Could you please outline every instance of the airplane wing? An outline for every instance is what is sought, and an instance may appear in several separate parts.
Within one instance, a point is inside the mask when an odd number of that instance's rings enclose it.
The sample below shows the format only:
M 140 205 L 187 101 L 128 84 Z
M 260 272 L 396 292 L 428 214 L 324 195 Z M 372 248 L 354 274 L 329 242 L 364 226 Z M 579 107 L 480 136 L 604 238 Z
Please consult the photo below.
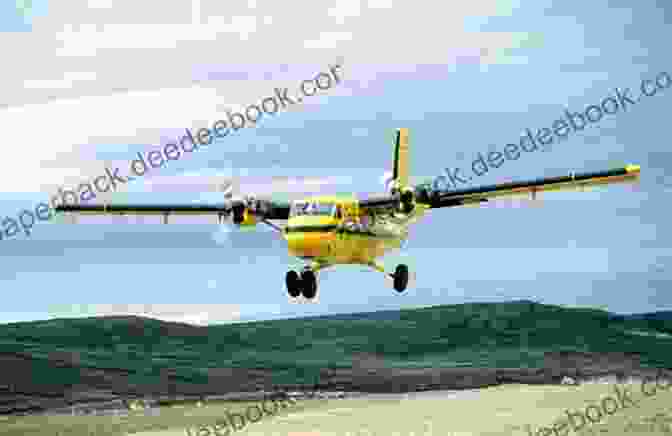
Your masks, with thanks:
M 223 203 L 213 204 L 76 204 L 60 204 L 55 209 L 56 214 L 73 215 L 104 215 L 111 216 L 116 215 L 120 216 L 135 215 L 163 215 L 163 223 L 167 225 L 169 216 L 178 215 L 187 215 L 216 216 L 219 224 L 229 219 L 235 224 L 241 226 L 250 226 L 262 221 L 275 229 L 280 229 L 267 220 L 285 220 L 289 219 L 290 206 L 289 202 L 280 202 L 268 199 L 260 199 L 250 195 L 242 197 L 234 195 L 234 183 L 228 183 L 228 186 L 221 186 L 224 198 Z
M 289 218 L 290 204 L 293 199 L 303 198 L 318 192 L 333 189 L 351 178 L 335 177 L 272 177 L 268 178 L 248 177 L 225 178 L 218 176 L 181 176 L 177 177 L 155 177 L 145 183 L 150 192 L 221 192 L 224 201 L 213 204 L 150 204 L 116 204 L 112 202 L 108 204 L 96 204 L 60 205 L 55 208 L 57 214 L 69 218 L 71 222 L 76 222 L 75 217 L 79 215 L 120 216 L 143 216 L 148 215 L 163 216 L 163 222 L 168 223 L 169 216 L 215 216 L 219 224 L 229 221 L 240 226 L 252 225 L 262 222 L 278 230 L 280 229 L 268 220 L 284 221 Z
M 620 168 L 595 172 L 579 173 L 571 173 L 566 176 L 542 178 L 532 180 L 491 185 L 445 192 L 432 192 L 426 189 L 419 189 L 417 201 L 425 204 L 432 208 L 466 206 L 490 201 L 502 198 L 510 198 L 531 195 L 533 199 L 539 192 L 564 191 L 575 191 L 595 186 L 617 183 L 629 183 L 638 181 L 640 173 L 640 165 L 630 165 Z
M 535 197 L 537 193 L 555 191 L 573 191 L 580 190 L 590 187 L 615 183 L 630 183 L 638 181 L 640 174 L 640 165 L 628 165 L 624 167 L 602 171 L 582 173 L 571 173 L 566 176 L 543 178 L 525 181 L 506 183 L 449 191 L 434 191 L 430 182 L 416 186 L 413 190 L 413 195 L 388 195 L 376 198 L 367 199 L 360 202 L 360 208 L 371 210 L 388 210 L 393 209 L 402 210 L 404 202 L 413 202 L 430 209 L 448 207 L 473 206 L 499 199 L 526 196 Z M 413 206 L 407 205 L 407 209 Z
M 212 205 L 186 204 L 165 204 L 161 205 L 147 204 L 92 204 L 70 205 L 60 205 L 55 208 L 56 213 L 74 213 L 84 215 L 164 215 L 164 223 L 170 215 L 205 215 L 218 216 L 220 223 L 224 218 L 232 217 L 234 224 L 243 225 L 265 220 L 286 220 L 289 216 L 289 204 L 274 202 L 270 200 L 257 200 L 248 197 L 247 199 L 229 200 L 222 204 Z

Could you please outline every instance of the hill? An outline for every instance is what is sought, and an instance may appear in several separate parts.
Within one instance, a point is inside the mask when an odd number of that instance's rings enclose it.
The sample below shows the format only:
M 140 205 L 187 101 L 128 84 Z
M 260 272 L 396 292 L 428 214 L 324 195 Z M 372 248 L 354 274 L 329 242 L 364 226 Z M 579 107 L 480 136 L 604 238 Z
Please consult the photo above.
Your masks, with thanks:
M 137 317 L 113 317 L 61 319 L 0 325 L 0 413 L 37 410 L 73 403 L 141 396 L 220 395 L 224 393 L 279 388 L 292 389 L 318 381 L 326 389 L 382 391 L 474 386 L 480 384 L 518 381 L 557 382 L 562 376 L 633 372 L 642 367 L 671 367 L 669 351 L 672 340 L 672 320 L 662 315 L 617 315 L 599 310 L 566 308 L 525 301 L 505 303 L 481 303 L 439 306 L 416 309 L 269 321 L 202 327 Z

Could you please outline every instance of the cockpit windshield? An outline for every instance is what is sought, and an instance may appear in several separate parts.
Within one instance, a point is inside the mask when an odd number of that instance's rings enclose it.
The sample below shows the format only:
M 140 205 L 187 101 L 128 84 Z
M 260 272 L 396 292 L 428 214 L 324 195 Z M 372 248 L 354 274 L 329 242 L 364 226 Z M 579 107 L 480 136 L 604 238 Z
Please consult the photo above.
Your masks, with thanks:
M 335 212 L 335 204 L 313 202 L 297 202 L 293 204 L 291 216 L 334 216 Z

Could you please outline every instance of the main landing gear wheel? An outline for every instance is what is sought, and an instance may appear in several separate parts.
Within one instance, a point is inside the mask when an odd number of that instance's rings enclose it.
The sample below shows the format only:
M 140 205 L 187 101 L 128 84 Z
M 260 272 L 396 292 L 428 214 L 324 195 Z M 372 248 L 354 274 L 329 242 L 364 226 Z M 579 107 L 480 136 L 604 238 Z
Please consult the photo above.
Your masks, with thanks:
M 317 281 L 315 273 L 311 270 L 307 269 L 309 270 L 305 270 L 301 273 L 302 289 L 303 296 L 308 299 L 312 299 L 316 296 L 317 290 Z
M 302 289 L 302 283 L 301 279 L 296 271 L 291 270 L 287 272 L 286 277 L 286 282 L 287 290 L 290 296 L 294 298 L 298 297 L 301 293 Z
M 395 273 L 393 275 L 394 283 L 394 287 L 397 292 L 403 292 L 406 288 L 408 284 L 409 278 L 409 274 L 407 265 L 401 264 L 396 267 Z

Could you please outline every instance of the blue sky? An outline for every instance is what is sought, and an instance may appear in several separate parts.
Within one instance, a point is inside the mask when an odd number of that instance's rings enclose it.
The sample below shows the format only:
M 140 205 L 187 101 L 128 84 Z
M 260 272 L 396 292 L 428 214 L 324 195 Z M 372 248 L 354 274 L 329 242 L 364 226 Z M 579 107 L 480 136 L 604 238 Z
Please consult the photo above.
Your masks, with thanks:
M 29 30 L 0 14 L 0 45 L 9 49 L 19 44 L 30 56 L 6 67 L 0 121 L 7 127 L 1 175 L 0 216 L 11 215 L 44 199 L 59 186 L 77 184 L 101 173 L 106 163 L 125 168 L 138 150 L 153 150 L 186 127 L 204 127 L 223 117 L 227 108 L 243 107 L 273 93 L 274 87 L 291 87 L 340 61 L 345 81 L 322 94 L 154 172 L 111 197 L 114 201 L 217 202 L 220 194 L 198 192 L 196 180 L 242 177 L 242 186 L 283 191 L 279 176 L 332 180 L 318 191 L 379 193 L 381 175 L 390 170 L 394 128 L 411 128 L 411 173 L 420 180 L 437 176 L 447 167 L 469 167 L 479 151 L 501 150 L 526 130 L 550 126 L 567 109 L 578 111 L 613 94 L 615 87 L 637 89 L 641 81 L 672 70 L 669 54 L 671 7 L 662 1 L 645 0 L 634 6 L 624 1 L 472 1 L 469 5 L 417 8 L 410 2 L 374 1 L 315 2 L 299 17 L 270 3 L 251 1 L 228 10 L 215 2 L 178 2 L 160 11 L 121 2 L 77 0 L 67 7 L 51 3 L 29 19 Z M 672 87 L 538 152 L 527 154 L 471 181 L 471 186 L 638 164 L 643 166 L 640 186 L 612 186 L 589 192 L 545 194 L 541 207 L 506 206 L 437 210 L 413 229 L 406 249 L 382 259 L 389 269 L 404 261 L 416 275 L 408 291 L 398 295 L 382 275 L 362 267 L 344 266 L 322 272 L 316 301 L 290 300 L 284 288 L 284 274 L 296 262 L 288 257 L 285 242 L 271 231 L 227 233 L 211 220 L 159 226 L 157 217 L 138 224 L 90 218 L 75 226 L 60 222 L 36 225 L 32 236 L 0 241 L 0 286 L 4 296 L 0 322 L 128 312 L 202 324 L 482 301 L 529 299 L 551 304 L 597 307 L 624 313 L 672 309 L 669 288 L 672 238 L 668 229 L 671 160 L 666 116 L 672 103 Z
M 30 32 L 32 29 L 32 21 L 34 17 L 44 14 L 47 9 L 47 0 L 11 0 L 0 3 L 0 30 L 4 32 Z

